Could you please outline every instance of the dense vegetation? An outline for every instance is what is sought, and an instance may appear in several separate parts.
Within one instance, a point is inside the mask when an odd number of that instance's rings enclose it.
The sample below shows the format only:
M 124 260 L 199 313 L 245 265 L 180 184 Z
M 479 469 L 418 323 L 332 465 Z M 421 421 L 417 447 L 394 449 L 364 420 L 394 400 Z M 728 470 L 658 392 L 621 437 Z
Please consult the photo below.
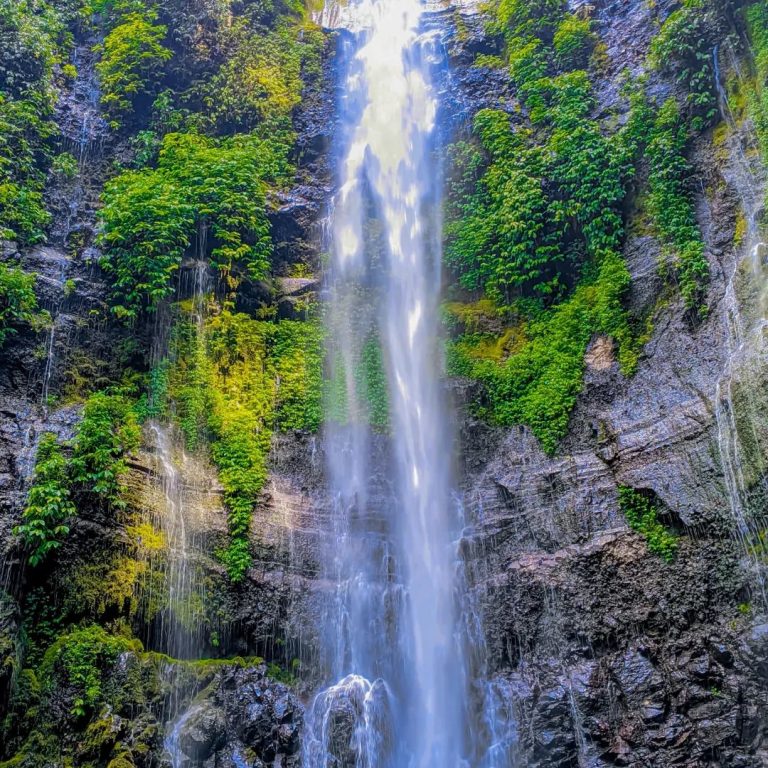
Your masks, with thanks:
M 79 282 L 62 277 L 63 303 L 78 317 L 72 343 L 83 333 L 104 341 L 69 351 L 59 373 L 68 386 L 45 403 L 71 409 L 57 434 L 29 435 L 37 455 L 25 506 L 15 531 L 26 574 L 19 645 L 1 663 L 13 667 L 14 695 L 4 725 L 0 759 L 19 753 L 18 765 L 71 764 L 134 766 L 157 737 L 150 729 L 122 743 L 104 707 L 129 720 L 137 698 L 149 707 L 146 675 L 159 682 L 172 661 L 144 652 L 136 637 L 158 642 L 151 628 L 169 614 L 168 541 L 127 480 L 150 419 L 174 423 L 198 461 L 212 463 L 223 487 L 230 531 L 219 553 L 233 582 L 242 579 L 251 561 L 252 522 L 266 477 L 268 452 L 275 431 L 316 430 L 322 416 L 322 330 L 308 296 L 290 320 L 276 318 L 274 275 L 311 274 L 316 264 L 277 264 L 269 221 L 279 195 L 295 182 L 293 117 L 303 92 L 318 82 L 324 35 L 309 22 L 302 3 L 191 2 L 181 0 L 0 0 L 0 239 L 12 239 L 23 249 L 46 241 L 55 200 L 49 190 L 71 190 L 85 172 L 91 185 L 104 184 L 96 233 L 90 221 L 75 220 L 63 246 L 79 268 L 87 245 L 98 244 L 102 254 L 90 273 L 110 286 L 107 306 L 95 301 L 83 309 Z M 57 99 L 88 90 L 92 75 L 98 83 L 97 101 L 109 131 L 103 147 L 107 161 L 88 165 L 59 133 Z M 36 298 L 37 277 L 10 263 L 0 263 L 0 344 L 24 327 L 41 328 L 48 319 Z M 219 653 L 219 629 L 229 621 L 222 598 L 227 576 L 206 574 L 204 588 L 173 608 L 180 629 L 197 632 L 212 655 Z M 116 687 L 106 682 L 127 655 L 143 666 Z M 203 300 L 189 300 L 191 273 L 211 278 Z M 55 728 L 78 731 L 77 743 L 64 743 Z M 188 670 L 193 682 L 212 679 L 202 668 Z M 164 695 L 155 690 L 153 708 Z M 32 354 L 49 354 L 41 345 Z
M 159 363 L 152 374 L 153 389 L 150 400 L 150 414 L 156 417 L 172 417 L 183 434 L 186 445 L 191 450 L 207 445 L 223 486 L 227 506 L 230 542 L 219 554 L 234 582 L 241 580 L 251 562 L 249 545 L 252 515 L 267 476 L 267 461 L 273 431 L 317 430 L 321 417 L 322 375 L 322 342 L 320 325 L 314 321 L 259 321 L 245 314 L 224 311 L 211 317 L 201 324 L 179 307 L 180 316 L 175 324 L 169 348 L 170 356 Z
M 715 102 L 710 39 L 718 10 L 701 0 L 691 0 L 662 24 L 647 66 L 672 71 L 691 96 L 681 105 L 673 97 L 659 104 L 646 94 L 645 79 L 627 83 L 625 90 L 626 116 L 618 125 L 594 118 L 593 83 L 601 78 L 603 48 L 588 16 L 569 13 L 564 2 L 506 0 L 499 4 L 491 29 L 504 41 L 505 61 L 523 107 L 522 114 L 487 109 L 476 114 L 471 136 L 452 147 L 452 171 L 447 204 L 446 255 L 461 288 L 445 309 L 453 337 L 449 344 L 449 369 L 453 374 L 478 378 L 484 385 L 477 411 L 498 424 L 527 423 L 550 453 L 567 430 L 569 416 L 582 386 L 585 350 L 597 334 L 612 339 L 623 374 L 632 375 L 647 334 L 649 317 L 629 317 L 623 305 L 630 280 L 621 252 L 626 229 L 627 197 L 641 171 L 648 188 L 640 195 L 650 228 L 663 245 L 669 280 L 676 285 L 692 318 L 705 316 L 709 268 L 695 213 L 687 154 L 690 136 L 713 122 Z M 481 56 L 477 65 L 493 63 Z

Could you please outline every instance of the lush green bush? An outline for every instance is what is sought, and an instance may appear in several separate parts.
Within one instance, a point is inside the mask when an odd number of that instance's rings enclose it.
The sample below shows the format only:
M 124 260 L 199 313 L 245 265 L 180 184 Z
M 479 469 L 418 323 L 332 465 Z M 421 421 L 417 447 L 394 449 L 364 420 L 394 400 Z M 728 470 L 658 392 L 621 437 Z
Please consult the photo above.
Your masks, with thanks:
M 114 127 L 119 127 L 121 120 L 132 110 L 138 98 L 149 95 L 157 88 L 162 72 L 163 64 L 171 58 L 172 52 L 162 44 L 167 32 L 166 26 L 156 24 L 156 14 L 148 9 L 141 12 L 128 13 L 106 36 L 100 50 L 101 57 L 96 67 L 102 91 L 101 102 Z
M 41 0 L 0 0 L 0 48 L 4 51 L 0 68 L 0 238 L 13 239 L 28 244 L 42 240 L 50 218 L 43 201 L 43 189 L 52 154 L 51 141 L 58 130 L 52 118 L 55 96 L 52 81 L 54 65 L 68 46 L 69 39 L 59 14 L 53 6 Z
M 628 181 L 634 174 L 637 157 L 646 140 L 646 114 L 635 108 L 627 125 L 611 134 L 593 116 L 594 100 L 588 71 L 574 68 L 585 64 L 596 41 L 588 22 L 566 13 L 565 3 L 508 1 L 499 5 L 499 25 L 505 36 L 511 75 L 534 128 L 513 127 L 509 114 L 483 109 L 475 118 L 473 140 L 454 146 L 446 215 L 446 258 L 466 290 L 481 291 L 497 303 L 494 330 L 461 329 L 448 346 L 449 372 L 482 380 L 485 392 L 476 410 L 496 424 L 528 424 L 550 453 L 567 430 L 570 413 L 582 386 L 585 350 L 596 333 L 614 340 L 622 370 L 629 375 L 636 367 L 639 347 L 623 305 L 630 278 L 620 253 L 624 232 L 622 210 Z
M 559 24 L 553 36 L 553 47 L 558 64 L 562 67 L 574 69 L 586 66 L 595 45 L 595 36 L 592 31 L 589 19 L 579 17 L 573 14 L 567 14 Z
M 477 407 L 478 413 L 493 423 L 504 425 L 527 424 L 549 454 L 554 452 L 560 439 L 566 434 L 571 411 L 583 386 L 584 356 L 593 334 L 604 334 L 619 343 L 619 361 L 625 373 L 631 373 L 637 364 L 637 347 L 623 307 L 623 296 L 629 285 L 629 276 L 622 258 L 608 250 L 602 256 L 596 274 L 583 280 L 570 297 L 549 309 L 526 319 L 520 318 L 516 341 L 504 360 L 492 335 L 472 333 L 459 337 L 448 344 L 448 371 L 450 375 L 467 376 L 480 380 L 484 385 L 485 395 Z
M 121 506 L 122 481 L 127 469 L 126 456 L 137 449 L 140 441 L 140 432 L 133 402 L 124 395 L 105 392 L 96 392 L 89 397 L 84 406 L 83 416 L 75 437 L 72 461 L 72 478 L 85 490 L 99 495 L 112 505 Z
M 262 140 L 246 135 L 220 141 L 193 134 L 169 134 L 164 137 L 156 168 L 122 172 L 106 185 L 101 216 L 103 227 L 101 240 L 106 250 L 101 266 L 113 275 L 113 310 L 121 317 L 133 318 L 146 309 L 153 309 L 161 299 L 173 293 L 170 278 L 179 268 L 183 255 L 191 248 L 210 259 L 226 277 L 240 268 L 254 278 L 262 278 L 266 274 L 271 246 L 265 199 L 267 181 L 283 180 L 288 168 L 286 160 L 287 147 L 282 140 Z
M 649 188 L 647 202 L 655 228 L 666 247 L 674 255 L 681 292 L 687 307 L 705 315 L 708 307 L 703 302 L 709 277 L 709 266 L 704 253 L 704 243 L 697 223 L 696 214 L 689 187 L 690 167 L 685 157 L 688 135 L 687 129 L 681 118 L 676 101 L 671 97 L 659 110 L 652 128 L 646 154 L 649 162 Z
M 229 44 L 236 49 L 206 86 L 203 101 L 207 112 L 218 129 L 228 132 L 260 130 L 260 135 L 268 135 L 269 131 L 290 129 L 290 115 L 300 102 L 305 81 L 320 74 L 320 55 L 324 39 L 320 30 L 307 25 L 283 24 L 276 30 L 268 33 L 253 32 L 243 23 L 231 30 Z
M 61 546 L 62 540 L 70 531 L 66 521 L 76 514 L 76 508 L 71 499 L 67 460 L 55 435 L 51 433 L 45 433 L 41 438 L 37 451 L 34 475 L 27 499 L 22 521 L 14 530 L 15 534 L 20 536 L 30 552 L 29 561 L 32 566 L 39 565 L 50 552 Z
M 658 555 L 668 562 L 674 560 L 678 547 L 678 541 L 676 536 L 668 530 L 660 521 L 658 517 L 658 504 L 654 503 L 647 495 L 635 489 L 624 486 L 619 486 L 619 504 L 622 512 L 625 516 L 630 527 L 646 539 L 650 551 Z
M 764 162 L 768 162 L 768 89 L 765 85 L 768 78 L 768 2 L 760 0 L 747 8 L 746 13 L 747 26 L 755 62 L 756 76 L 748 91 L 747 105 L 759 142 Z
M 39 327 L 47 320 L 48 314 L 38 310 L 38 305 L 34 288 L 36 279 L 35 275 L 26 273 L 20 268 L 0 263 L 0 347 L 9 336 L 16 333 L 18 324 L 30 324 L 34 327 Z
M 712 53 L 714 42 L 712 35 L 714 27 L 708 0 L 684 0 L 682 8 L 669 15 L 651 44 L 650 57 L 651 63 L 659 69 L 675 71 L 681 83 L 685 86 L 695 129 L 699 129 L 712 123 L 717 114 L 717 100 L 715 89 L 713 57 Z
M 322 398 L 323 388 L 323 332 L 321 324 L 316 321 L 294 321 L 284 320 L 274 325 L 269 340 L 268 367 L 274 371 L 276 386 L 275 429 L 285 432 L 296 430 L 315 431 L 319 429 L 323 418 Z

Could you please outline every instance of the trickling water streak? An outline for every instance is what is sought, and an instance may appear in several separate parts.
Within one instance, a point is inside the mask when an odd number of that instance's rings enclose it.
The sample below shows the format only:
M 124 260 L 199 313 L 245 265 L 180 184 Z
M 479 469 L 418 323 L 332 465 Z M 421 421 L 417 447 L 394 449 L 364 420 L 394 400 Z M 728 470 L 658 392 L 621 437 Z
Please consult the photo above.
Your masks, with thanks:
M 762 433 L 765 405 L 754 385 L 762 379 L 768 357 L 765 330 L 768 325 L 768 298 L 764 287 L 768 282 L 768 273 L 764 260 L 766 247 L 762 239 L 759 220 L 763 209 L 764 185 L 755 162 L 748 158 L 744 143 L 746 137 L 752 156 L 758 141 L 752 129 L 744 136 L 734 116 L 722 81 L 719 47 L 713 49 L 713 64 L 720 112 L 729 129 L 729 140 L 734 166 L 730 181 L 740 198 L 746 226 L 742 246 L 744 255 L 738 259 L 727 286 L 724 301 L 728 349 L 725 369 L 717 384 L 715 407 L 718 445 L 727 493 L 738 536 L 751 564 L 764 606 L 767 602 L 762 563 L 765 546 L 759 535 L 765 524 L 754 517 L 761 514 L 764 478 L 755 482 L 754 477 L 766 478 L 765 456 L 768 451 L 768 437 Z

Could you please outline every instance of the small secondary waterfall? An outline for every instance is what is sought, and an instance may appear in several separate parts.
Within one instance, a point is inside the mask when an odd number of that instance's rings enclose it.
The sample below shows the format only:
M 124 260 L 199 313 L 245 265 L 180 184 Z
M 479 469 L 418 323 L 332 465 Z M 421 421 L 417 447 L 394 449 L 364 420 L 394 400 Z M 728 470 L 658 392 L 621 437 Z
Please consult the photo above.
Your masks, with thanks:
M 435 49 L 434 40 L 420 33 L 420 0 L 360 0 L 344 10 L 354 30 L 341 104 L 344 127 L 339 189 L 331 216 L 332 258 L 328 279 L 329 354 L 335 418 L 327 430 L 330 484 L 333 498 L 325 576 L 334 586 L 325 620 L 326 686 L 317 695 L 309 711 L 304 753 L 304 768 L 331 766 L 441 768 L 464 765 L 466 670 L 458 619 L 456 548 L 459 520 L 450 492 L 451 437 L 439 380 L 438 307 L 440 284 L 439 174 L 432 154 L 437 105 L 430 78 Z M 384 396 L 389 440 L 370 426 L 380 420 Z M 389 386 L 382 385 L 381 360 Z
M 768 294 L 765 287 L 768 283 L 767 250 L 760 221 L 764 213 L 765 182 L 754 132 L 742 130 L 732 112 L 727 93 L 723 85 L 720 64 L 721 51 L 717 46 L 713 52 L 715 78 L 721 115 L 729 130 L 728 144 L 733 162 L 728 180 L 740 198 L 743 216 L 740 249 L 743 255 L 738 259 L 729 281 L 724 299 L 728 348 L 726 365 L 717 386 L 716 409 L 718 446 L 723 467 L 725 483 L 737 532 L 753 570 L 763 605 L 767 604 L 764 570 L 768 544 L 764 537 L 766 522 L 764 509 L 768 493 L 765 477 L 768 464 L 768 398 L 765 385 L 768 379 Z M 725 49 L 734 57 L 730 67 L 738 74 L 737 61 L 730 48 Z

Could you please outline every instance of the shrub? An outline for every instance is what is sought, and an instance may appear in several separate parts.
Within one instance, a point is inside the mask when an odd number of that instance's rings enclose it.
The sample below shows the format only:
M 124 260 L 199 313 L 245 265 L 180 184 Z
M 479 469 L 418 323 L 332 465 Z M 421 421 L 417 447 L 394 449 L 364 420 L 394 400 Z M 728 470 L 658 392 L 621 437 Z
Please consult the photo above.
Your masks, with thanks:
M 35 275 L 26 273 L 20 268 L 0 263 L 0 347 L 6 341 L 9 336 L 17 332 L 17 326 L 23 324 L 30 324 L 34 327 L 38 327 L 44 323 L 47 318 L 47 313 L 39 312 L 37 300 L 34 289 L 36 279 Z
M 266 181 L 282 178 L 287 170 L 286 147 L 281 141 L 260 140 L 252 136 L 242 136 L 220 141 L 192 134 L 169 134 L 164 137 L 156 168 L 122 172 L 105 186 L 101 241 L 107 250 L 101 265 L 113 275 L 113 309 L 119 317 L 133 318 L 143 311 L 155 308 L 158 302 L 172 292 L 170 277 L 178 270 L 184 253 L 194 244 L 227 276 L 237 267 L 257 279 L 265 276 L 271 247 L 266 209 Z
M 649 164 L 649 180 L 648 207 L 661 240 L 670 252 L 674 254 L 681 292 L 686 306 L 702 315 L 706 314 L 707 308 L 703 301 L 709 277 L 709 265 L 704 254 L 704 243 L 697 222 L 695 209 L 688 186 L 690 173 L 690 167 L 685 157 L 688 136 L 686 126 L 681 122 L 678 106 L 674 99 L 670 97 L 660 109 L 651 130 L 647 153 Z
M 81 485 L 83 489 L 99 495 L 112 505 L 121 506 L 122 479 L 127 469 L 125 456 L 139 448 L 140 432 L 132 402 L 125 395 L 96 392 L 89 397 L 85 404 L 82 420 L 76 433 L 72 460 L 73 480 Z
M 24 543 L 30 550 L 29 561 L 32 566 L 38 566 L 50 552 L 61 546 L 62 540 L 70 531 L 66 521 L 75 515 L 76 509 L 70 497 L 68 470 L 68 463 L 55 435 L 51 433 L 45 433 L 41 438 L 37 451 L 34 474 L 21 524 L 14 529 L 15 534 L 21 536 Z
M 591 24 L 589 19 L 579 17 L 573 14 L 567 14 L 560 23 L 555 32 L 553 39 L 553 47 L 558 64 L 567 69 L 580 68 L 586 66 L 590 55 L 595 45 L 595 37 L 591 30 Z
M 203 100 L 208 112 L 220 131 L 250 131 L 260 127 L 260 135 L 267 135 L 267 131 L 290 129 L 290 117 L 295 107 L 300 103 L 304 82 L 302 72 L 313 78 L 320 73 L 320 55 L 324 38 L 318 29 L 293 25 L 284 25 L 269 34 L 250 33 L 243 27 L 235 29 L 231 35 L 235 50 L 206 87 Z
M 694 117 L 693 128 L 700 129 L 711 123 L 717 114 L 717 100 L 715 89 L 712 49 L 714 44 L 712 33 L 714 27 L 706 0 L 687 0 L 682 8 L 670 14 L 651 44 L 650 57 L 651 64 L 658 69 L 674 71 L 687 91 L 687 101 Z
M 169 60 L 173 53 L 162 45 L 167 30 L 165 26 L 155 24 L 155 14 L 149 10 L 142 13 L 131 13 L 122 18 L 121 22 L 111 30 L 100 47 L 101 58 L 96 67 L 102 90 L 101 102 L 114 127 L 119 127 L 120 122 L 133 108 L 138 98 L 152 93 L 159 81 L 163 63 Z
M 677 538 L 658 520 L 658 505 L 651 500 L 648 496 L 630 487 L 619 486 L 619 505 L 631 528 L 645 538 L 650 551 L 658 555 L 668 562 L 674 560 L 678 546 Z
M 95 708 L 101 699 L 104 676 L 112 670 L 120 654 L 127 651 L 140 649 L 138 642 L 108 634 L 104 629 L 96 625 L 91 625 L 74 631 L 57 639 L 45 654 L 39 672 L 45 692 L 51 693 L 61 687 L 63 683 L 72 689 L 71 715 L 82 717 Z
M 484 384 L 484 397 L 476 407 L 479 414 L 493 423 L 503 425 L 526 424 L 539 439 L 546 453 L 554 453 L 560 439 L 566 434 L 571 411 L 583 385 L 584 357 L 589 340 L 597 333 L 612 337 L 619 345 L 619 361 L 625 374 L 632 373 L 637 362 L 637 350 L 622 303 L 624 294 L 629 285 L 629 275 L 619 254 L 607 252 L 602 255 L 599 268 L 594 277 L 585 279 L 568 299 L 526 321 L 521 329 L 521 340 L 506 360 L 500 360 L 486 335 L 468 334 L 448 344 L 448 374 L 477 378 Z
M 43 201 L 43 189 L 52 154 L 51 141 L 58 131 L 52 117 L 55 94 L 52 82 L 53 66 L 69 43 L 58 11 L 43 0 L 0 0 L 0 47 L 4 51 L 0 68 L 0 238 L 14 239 L 24 244 L 31 244 L 43 240 L 50 218 Z

